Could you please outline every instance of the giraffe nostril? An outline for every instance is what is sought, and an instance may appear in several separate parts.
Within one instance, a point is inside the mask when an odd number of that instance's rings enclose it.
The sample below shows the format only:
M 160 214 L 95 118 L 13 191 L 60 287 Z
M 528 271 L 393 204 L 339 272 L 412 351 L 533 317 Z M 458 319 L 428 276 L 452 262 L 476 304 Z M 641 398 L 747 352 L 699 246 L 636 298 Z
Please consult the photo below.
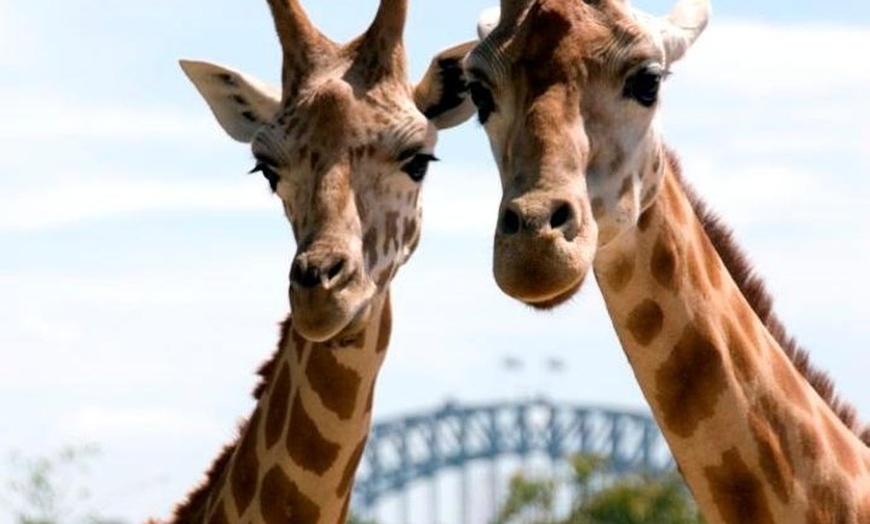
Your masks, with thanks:
M 554 229 L 559 229 L 570 221 L 574 215 L 572 207 L 567 203 L 562 203 L 550 217 L 550 227 Z
M 310 289 L 318 286 L 321 282 L 321 272 L 320 268 L 314 265 L 310 266 L 302 263 L 295 263 L 291 271 L 291 280 L 303 288 Z
M 342 272 L 344 268 L 345 264 L 345 259 L 339 259 L 331 266 L 327 272 L 327 281 L 331 282 L 337 278 Z
M 502 234 L 507 235 L 515 235 L 520 231 L 521 223 L 519 215 L 513 209 L 505 209 L 499 222 L 499 229 Z

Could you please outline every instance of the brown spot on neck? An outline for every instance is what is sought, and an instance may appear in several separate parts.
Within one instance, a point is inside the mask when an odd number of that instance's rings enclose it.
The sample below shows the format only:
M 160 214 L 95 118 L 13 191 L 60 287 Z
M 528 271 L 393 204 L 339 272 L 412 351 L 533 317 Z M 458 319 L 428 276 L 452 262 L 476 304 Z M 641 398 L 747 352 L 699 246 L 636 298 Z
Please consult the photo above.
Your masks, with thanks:
M 771 395 L 765 395 L 760 398 L 758 403 L 749 410 L 749 424 L 750 430 L 758 446 L 759 452 L 760 467 L 773 492 L 784 505 L 788 505 L 793 490 L 794 470 L 788 455 L 790 447 L 788 441 L 789 429 L 785 421 L 782 407 Z
M 662 310 L 658 303 L 650 299 L 645 299 L 630 312 L 627 319 L 626 326 L 628 330 L 639 344 L 643 346 L 647 346 L 661 333 L 664 318 Z
M 286 364 L 280 367 L 282 368 L 269 395 L 269 402 L 265 430 L 265 441 L 267 449 L 273 447 L 280 439 L 287 424 L 289 404 L 289 398 L 291 390 L 290 369 Z
M 756 377 L 759 370 L 758 362 L 756 362 L 758 351 L 751 341 L 748 338 L 740 323 L 731 319 L 726 319 L 725 332 L 727 340 L 728 349 L 735 372 L 736 378 L 741 382 L 747 382 Z
M 700 331 L 694 326 L 688 325 L 684 329 L 682 334 L 665 362 L 656 372 L 656 393 L 655 398 L 662 412 L 664 425 L 666 429 L 684 438 L 690 437 L 702 421 L 714 415 L 717 401 L 727 386 L 726 374 L 721 353 L 712 340 L 711 334 Z
M 335 356 L 335 350 L 325 344 L 315 344 L 310 353 L 306 371 L 306 376 L 311 387 L 317 394 L 325 406 L 343 420 L 348 420 L 354 415 L 361 381 L 359 373 L 352 368 L 342 365 Z
M 775 524 L 769 507 L 763 484 L 750 469 L 735 447 L 722 454 L 721 466 L 709 467 L 705 468 L 704 472 L 712 494 L 713 500 L 723 523 L 730 524 Z
M 320 431 L 315 422 L 306 410 L 301 400 L 297 394 L 292 405 L 290 419 L 290 424 L 286 443 L 288 452 L 293 461 L 302 468 L 319 475 L 324 474 L 336 461 L 340 448 L 337 443 L 327 440 Z
M 629 284 L 634 274 L 635 266 L 635 261 L 632 257 L 625 255 L 621 255 L 610 265 L 606 269 L 603 275 L 604 284 L 609 287 L 611 291 L 618 293 L 622 292 Z
M 243 439 L 236 451 L 230 476 L 231 490 L 239 516 L 245 513 L 253 500 L 257 490 L 258 474 L 260 462 L 256 452 L 259 431 L 261 410 L 257 409 L 247 425 Z
M 265 523 L 317 524 L 320 518 L 320 508 L 300 490 L 296 484 L 292 482 L 284 471 L 276 464 L 264 477 L 259 499 L 263 519 Z
M 866 524 L 868 515 L 864 515 L 864 519 L 860 514 L 855 520 L 851 504 L 847 497 L 851 487 L 840 481 L 831 478 L 828 482 L 814 486 L 810 490 L 808 497 L 811 502 L 807 513 L 806 520 L 807 524 Z
M 657 283 L 667 290 L 672 291 L 676 289 L 677 275 L 677 258 L 675 245 L 671 238 L 670 232 L 663 232 L 656 241 L 652 253 L 650 261 L 650 270 L 653 277 Z

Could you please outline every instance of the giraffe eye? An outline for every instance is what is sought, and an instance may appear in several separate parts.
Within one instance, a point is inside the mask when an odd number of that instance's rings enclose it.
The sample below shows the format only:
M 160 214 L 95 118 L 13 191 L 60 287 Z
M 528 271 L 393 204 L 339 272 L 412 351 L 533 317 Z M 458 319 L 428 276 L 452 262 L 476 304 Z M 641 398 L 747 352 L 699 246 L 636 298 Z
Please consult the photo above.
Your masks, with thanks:
M 491 91 L 479 82 L 471 81 L 468 86 L 472 101 L 478 110 L 478 119 L 481 124 L 485 124 L 491 115 L 496 109 L 495 103 Z
M 412 156 L 401 168 L 403 172 L 407 173 L 412 180 L 416 182 L 422 181 L 427 172 L 430 162 L 439 160 L 435 156 L 429 153 L 417 153 Z
M 274 168 L 274 167 L 262 161 L 258 161 L 254 168 L 248 173 L 253 174 L 259 171 L 268 182 L 273 193 L 277 191 L 277 187 L 280 180 L 280 176 Z
M 644 107 L 651 107 L 657 102 L 661 81 L 665 76 L 665 72 L 660 64 L 652 63 L 645 66 L 627 78 L 622 95 L 636 101 Z

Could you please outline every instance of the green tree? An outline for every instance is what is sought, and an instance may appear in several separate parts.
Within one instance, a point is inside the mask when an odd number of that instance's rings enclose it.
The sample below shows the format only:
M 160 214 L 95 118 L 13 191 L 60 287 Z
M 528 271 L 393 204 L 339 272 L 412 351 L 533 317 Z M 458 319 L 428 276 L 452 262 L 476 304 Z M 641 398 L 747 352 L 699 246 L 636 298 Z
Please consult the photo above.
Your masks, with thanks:
M 354 513 L 352 511 L 345 524 L 378 524 L 377 521 L 365 519 Z
M 7 486 L 6 504 L 11 507 L 17 524 L 63 524 L 92 523 L 98 521 L 95 516 L 83 508 L 91 494 L 82 479 L 89 471 L 87 462 L 99 452 L 95 446 L 69 446 L 50 456 L 28 457 L 19 452 L 14 452 L 9 456 L 14 476 L 6 482 Z
M 664 477 L 634 476 L 621 479 L 602 489 L 589 495 L 572 513 L 563 524 L 699 524 L 703 523 L 680 478 L 675 474 Z
M 606 459 L 595 455 L 581 454 L 570 458 L 571 474 L 566 486 L 573 489 L 574 495 L 569 514 L 564 518 L 553 518 L 553 502 L 557 488 L 564 483 L 552 478 L 529 479 L 518 473 L 510 479 L 507 497 L 492 524 L 704 524 L 681 479 L 677 474 L 660 476 L 638 475 L 618 477 L 609 473 Z
M 507 497 L 494 521 L 494 524 L 508 524 L 521 522 L 527 524 L 545 524 L 551 522 L 557 483 L 551 479 L 532 479 L 517 473 L 510 478 Z

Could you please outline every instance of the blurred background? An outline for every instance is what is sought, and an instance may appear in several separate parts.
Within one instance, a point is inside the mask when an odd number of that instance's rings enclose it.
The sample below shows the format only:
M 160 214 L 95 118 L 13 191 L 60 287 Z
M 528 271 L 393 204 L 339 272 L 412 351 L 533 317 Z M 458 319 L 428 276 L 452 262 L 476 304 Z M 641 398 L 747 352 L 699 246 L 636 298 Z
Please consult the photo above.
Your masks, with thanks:
M 165 515 L 199 480 L 223 444 L 234 437 L 238 420 L 250 413 L 256 368 L 275 348 L 278 324 L 287 313 L 286 286 L 293 241 L 277 200 L 260 177 L 244 175 L 254 165 L 249 150 L 226 137 L 176 64 L 180 57 L 217 61 L 277 84 L 280 68 L 279 48 L 265 2 L 184 0 L 112 1 L 0 0 L 0 483 L 0 522 L 19 522 L 37 506 L 26 492 L 43 478 L 62 488 L 55 498 L 56 522 L 136 522 Z M 865 272 L 870 255 L 870 99 L 870 66 L 861 52 L 870 48 L 870 4 L 857 0 L 800 3 L 773 0 L 766 2 L 715 2 L 711 25 L 664 86 L 663 126 L 670 145 L 680 152 L 687 177 L 729 223 L 776 297 L 781 318 L 867 421 L 870 411 L 866 374 L 870 366 L 870 279 Z M 641 414 L 647 409 L 592 281 L 570 304 L 548 314 L 534 312 L 500 294 L 491 275 L 491 239 L 500 193 L 486 138 L 477 123 L 441 133 L 437 162 L 426 179 L 424 234 L 419 250 L 393 283 L 395 322 L 390 354 L 379 378 L 374 417 L 379 421 L 400 420 L 410 414 L 433 413 L 447 405 L 480 406 L 499 401 L 516 407 L 533 398 Z M 477 14 L 493 2 L 480 0 L 413 0 L 406 32 L 412 78 L 419 78 L 437 50 L 474 38 Z M 333 39 L 345 41 L 365 29 L 377 6 L 374 0 L 303 1 L 314 22 Z M 634 5 L 664 15 L 671 2 L 647 0 Z M 499 482 L 498 500 L 486 506 L 491 517 L 511 490 Z M 392 523 L 394 510 L 373 517 Z M 502 467 L 506 475 L 524 464 Z

